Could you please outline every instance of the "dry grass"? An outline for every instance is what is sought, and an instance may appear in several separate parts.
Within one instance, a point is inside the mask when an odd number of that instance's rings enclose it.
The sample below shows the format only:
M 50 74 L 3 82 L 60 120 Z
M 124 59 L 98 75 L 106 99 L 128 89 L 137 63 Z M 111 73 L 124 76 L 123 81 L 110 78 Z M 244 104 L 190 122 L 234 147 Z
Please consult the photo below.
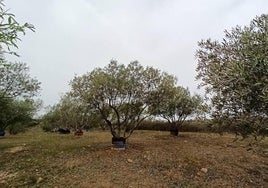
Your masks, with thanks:
M 231 135 L 220 136 L 216 134 L 196 133 L 183 133 L 177 138 L 169 136 L 169 132 L 143 131 L 137 131 L 128 141 L 126 151 L 115 151 L 110 149 L 111 139 L 109 132 L 94 132 L 86 133 L 81 137 L 78 138 L 73 135 L 61 135 L 53 133 L 45 133 L 36 129 L 23 134 L 12 136 L 8 135 L 0 140 L 0 187 L 113 187 L 268 187 L 268 161 L 267 154 L 268 143 L 267 139 L 259 143 L 254 143 L 248 140 L 233 142 L 234 137 Z

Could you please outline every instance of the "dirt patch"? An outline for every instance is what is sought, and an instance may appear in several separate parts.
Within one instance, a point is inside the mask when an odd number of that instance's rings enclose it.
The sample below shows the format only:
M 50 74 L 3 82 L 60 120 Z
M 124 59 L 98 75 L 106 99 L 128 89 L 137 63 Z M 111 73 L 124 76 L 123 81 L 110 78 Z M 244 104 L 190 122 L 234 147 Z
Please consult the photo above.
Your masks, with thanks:
M 8 180 L 13 178 L 17 176 L 17 173 L 11 173 L 3 171 L 0 171 L 0 187 L 5 185 Z
M 26 150 L 26 147 L 24 146 L 14 146 L 16 147 L 8 148 L 6 151 L 6 153 L 14 153 L 12 154 L 16 153 L 21 152 Z
M 79 159 L 71 159 L 67 161 L 66 160 L 65 166 L 68 168 L 73 168 L 78 167 L 84 164 L 84 161 L 82 161 Z
M 5 184 L 0 185 L 0 187 L 24 187 L 29 187 L 33 186 L 44 187 L 117 187 L 183 187 L 268 187 L 268 159 L 262 152 L 267 146 L 268 140 L 263 141 L 260 145 L 249 145 L 250 140 L 246 140 L 233 142 L 234 136 L 229 135 L 220 136 L 216 134 L 196 133 L 183 133 L 178 137 L 169 136 L 169 132 L 149 131 L 137 131 L 133 135 L 127 142 L 126 151 L 117 151 L 111 150 L 111 136 L 109 132 L 94 132 L 86 133 L 78 139 L 75 139 L 73 135 L 62 135 L 43 133 L 42 132 L 18 137 L 12 137 L 12 142 L 8 138 L 2 141 L 9 148 L 9 152 L 0 153 L 0 161 L 2 173 L 7 172 L 16 172 L 17 174 L 11 178 L 11 173 L 5 175 Z M 27 143 L 27 146 L 15 146 L 22 143 Z

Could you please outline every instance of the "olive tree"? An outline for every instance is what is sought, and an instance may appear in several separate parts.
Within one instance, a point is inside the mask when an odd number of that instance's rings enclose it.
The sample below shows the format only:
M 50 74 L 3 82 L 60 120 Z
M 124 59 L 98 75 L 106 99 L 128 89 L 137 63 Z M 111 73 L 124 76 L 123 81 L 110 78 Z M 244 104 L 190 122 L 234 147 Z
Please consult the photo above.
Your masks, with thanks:
M 198 60 L 197 71 L 197 77 L 201 82 L 201 86 L 205 87 L 207 92 L 211 97 L 211 103 L 213 106 L 213 117 L 219 125 L 228 127 L 244 137 L 252 134 L 258 137 L 267 126 L 268 108 L 268 15 L 264 14 L 250 21 L 249 26 L 242 27 L 237 26 L 229 31 L 225 31 L 225 35 L 222 41 L 214 41 L 210 39 L 206 40 L 202 40 L 198 43 L 199 49 L 196 54 Z
M 46 107 L 47 111 L 42 117 L 41 120 L 41 126 L 43 130 L 47 132 L 51 131 L 55 131 L 54 130 L 61 127 L 60 114 L 59 109 L 57 105 L 52 105 L 54 106 L 50 106 Z
M 12 63 L 5 60 L 4 54 L 9 53 L 7 54 L 12 54 L 18 56 L 18 54 L 11 48 L 18 48 L 17 43 L 20 40 L 19 35 L 25 33 L 27 29 L 34 31 L 34 26 L 28 23 L 21 24 L 16 21 L 15 15 L 6 10 L 4 5 L 3 0 L 0 0 L 0 98 L 5 96 L 10 97 L 16 97 L 20 96 L 21 97 L 30 96 L 34 95 L 35 91 L 39 89 L 39 84 L 36 79 L 31 79 L 28 73 L 29 69 L 26 64 L 20 63 Z
M 0 66 L 0 131 L 4 131 L 7 127 L 12 133 L 18 132 L 24 128 L 27 122 L 29 123 L 30 121 L 25 121 L 32 119 L 33 115 L 32 113 L 37 111 L 38 108 L 34 108 L 34 102 L 30 99 L 35 96 L 40 88 L 40 84 L 37 80 L 30 77 L 29 73 L 29 69 L 26 64 L 20 63 L 11 63 L 7 66 Z
M 8 129 L 10 133 L 11 134 L 15 134 L 22 131 L 34 121 L 33 117 L 40 106 L 40 101 L 36 101 L 29 99 L 21 100 L 9 98 L 1 98 L 0 101 L 1 101 L 0 110 L 0 130 L 3 130 Z
M 63 128 L 70 129 L 75 131 L 85 129 L 89 129 L 95 127 L 101 127 L 103 124 L 102 120 L 99 114 L 93 109 L 88 107 L 88 105 L 77 99 L 73 97 L 69 94 L 68 93 L 62 97 L 58 104 L 55 105 L 49 109 L 47 113 L 43 116 L 42 120 L 43 126 L 42 125 L 43 130 L 47 131 L 51 131 L 59 128 Z
M 40 83 L 37 79 L 33 78 L 30 77 L 29 72 L 29 67 L 24 63 L 11 63 L 7 66 L 0 66 L 0 98 L 7 97 L 14 98 L 18 97 L 29 98 L 35 96 L 40 88 Z
M 68 94 L 66 94 L 61 100 L 58 105 L 59 111 L 60 122 L 61 126 L 63 126 L 70 129 L 77 130 L 81 130 L 86 128 L 86 129 L 99 126 L 101 122 L 101 121 L 98 115 L 94 110 L 94 109 L 89 108 L 89 106 L 81 101 L 75 98 Z
M 17 43 L 20 39 L 20 34 L 24 34 L 27 29 L 34 31 L 34 27 L 30 24 L 26 23 L 21 25 L 15 20 L 15 15 L 6 10 L 2 0 L 0 0 L 0 131 L 3 132 L 5 128 L 10 127 L 16 125 L 17 128 L 18 123 L 23 124 L 26 122 L 25 119 L 29 119 L 32 115 L 28 113 L 35 111 L 32 104 L 30 98 L 35 96 L 37 92 L 40 88 L 40 84 L 37 80 L 30 77 L 29 74 L 29 69 L 26 64 L 22 63 L 12 63 L 7 61 L 4 56 L 6 54 L 18 55 L 14 50 L 14 48 L 18 48 Z
M 167 120 L 170 125 L 171 125 L 170 130 L 171 134 L 177 136 L 180 128 L 183 124 L 187 117 L 204 112 L 204 107 L 202 98 L 198 95 L 195 95 L 191 96 L 190 91 L 187 89 L 180 86 L 176 86 L 178 87 L 172 87 L 167 90 L 161 100 L 153 109 L 158 109 L 155 111 L 155 115 L 156 115 Z
M 109 128 L 114 138 L 128 138 L 141 123 L 143 120 L 152 115 L 150 108 L 153 104 L 159 102 L 164 92 L 162 91 L 160 86 L 166 84 L 173 84 L 175 78 L 167 73 L 162 73 L 157 69 L 150 67 L 144 67 L 136 61 L 127 65 L 119 64 L 115 61 L 111 61 L 109 65 L 103 68 L 97 68 L 90 72 L 81 76 L 76 76 L 71 82 L 72 91 L 71 92 L 73 96 L 79 99 L 92 108 L 97 110 Z

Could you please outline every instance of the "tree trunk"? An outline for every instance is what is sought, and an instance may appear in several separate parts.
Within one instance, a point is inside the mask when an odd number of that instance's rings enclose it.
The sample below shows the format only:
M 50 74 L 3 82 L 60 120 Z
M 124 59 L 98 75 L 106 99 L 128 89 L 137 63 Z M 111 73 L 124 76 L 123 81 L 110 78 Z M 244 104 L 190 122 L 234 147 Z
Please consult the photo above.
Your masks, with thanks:
M 173 123 L 171 127 L 170 134 L 173 136 L 178 136 L 179 134 L 179 129 L 177 123 Z
M 173 136 L 178 136 L 179 135 L 179 131 L 177 127 L 176 129 L 172 129 L 170 130 L 170 134 Z

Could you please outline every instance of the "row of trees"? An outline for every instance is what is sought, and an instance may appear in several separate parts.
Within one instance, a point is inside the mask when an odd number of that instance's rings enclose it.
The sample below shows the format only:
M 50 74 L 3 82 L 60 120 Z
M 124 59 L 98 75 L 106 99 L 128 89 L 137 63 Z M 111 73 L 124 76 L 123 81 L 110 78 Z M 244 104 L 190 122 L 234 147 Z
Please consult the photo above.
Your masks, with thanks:
M 32 99 L 37 93 L 40 88 L 40 84 L 37 80 L 30 77 L 29 74 L 29 67 L 24 63 L 10 62 L 6 60 L 6 55 L 12 55 L 19 56 L 13 49 L 18 48 L 17 43 L 20 39 L 20 34 L 25 34 L 26 30 L 30 30 L 34 31 L 34 27 L 30 24 L 26 23 L 22 25 L 17 22 L 14 15 L 8 12 L 5 8 L 3 1 L 0 1 L 0 16 L 1 20 L 0 25 L 0 131 L 3 133 L 4 130 L 9 129 L 9 132 L 14 134 L 18 132 L 18 131 L 22 131 L 25 126 L 30 124 L 32 120 L 34 114 L 40 105 L 40 102 L 36 102 Z
M 106 67 L 94 69 L 93 71 L 81 76 L 76 76 L 71 82 L 71 90 L 52 111 L 48 113 L 45 117 L 46 126 L 51 125 L 51 120 L 57 124 L 65 127 L 79 129 L 85 126 L 98 124 L 109 128 L 113 137 L 118 138 L 122 137 L 127 138 L 132 134 L 135 129 L 139 127 L 146 118 L 153 116 L 165 118 L 171 125 L 171 130 L 177 132 L 180 126 L 188 116 L 196 113 L 201 109 L 202 103 L 201 97 L 197 95 L 191 96 L 189 90 L 182 87 L 176 86 L 176 77 L 173 76 L 152 67 L 144 67 L 135 61 L 127 65 L 119 64 L 115 61 L 111 61 Z
M 89 124 L 95 116 L 100 125 L 106 125 L 111 131 L 112 137 L 129 137 L 136 128 L 139 127 L 143 120 L 151 116 L 165 118 L 170 124 L 170 130 L 176 132 L 180 126 L 188 116 L 205 112 L 208 112 L 208 106 L 204 105 L 201 97 L 197 95 L 192 96 L 187 89 L 176 85 L 176 77 L 151 67 L 143 67 L 137 62 L 133 62 L 127 65 L 119 64 L 115 61 L 111 61 L 109 65 L 103 68 L 98 68 L 88 73 L 81 76 L 76 76 L 71 82 L 71 90 L 53 110 L 58 113 L 50 112 L 49 118 L 53 114 L 58 114 L 58 120 L 59 124 L 68 126 L 75 125 L 75 128 L 82 127 Z M 225 35 L 222 41 L 202 40 L 198 43 L 199 47 L 196 56 L 198 61 L 197 68 L 197 79 L 201 80 L 200 87 L 205 87 L 207 95 L 211 100 L 210 105 L 210 117 L 213 121 L 213 125 L 218 127 L 219 131 L 226 130 L 231 130 L 244 137 L 250 135 L 259 136 L 267 131 L 268 101 L 268 15 L 264 14 L 252 20 L 249 26 L 243 27 L 238 26 L 234 28 L 229 32 L 225 30 Z
M 111 61 L 109 65 L 103 68 L 97 68 L 90 72 L 81 76 L 76 76 L 71 82 L 71 89 L 51 111 L 43 117 L 44 123 L 47 128 L 64 126 L 69 128 L 80 129 L 93 125 L 99 125 L 110 128 L 112 136 L 128 138 L 133 132 L 148 117 L 157 117 L 166 119 L 170 124 L 170 130 L 176 133 L 182 124 L 188 116 L 207 112 L 207 107 L 200 96 L 190 94 L 189 90 L 177 85 L 175 77 L 152 67 L 144 67 L 137 62 L 132 62 L 127 65 L 119 64 L 115 61 Z M 268 15 L 264 14 L 252 20 L 249 26 L 242 27 L 238 26 L 229 31 L 225 31 L 225 35 L 222 41 L 202 40 L 198 43 L 199 48 L 196 54 L 197 60 L 197 79 L 201 80 L 200 86 L 206 89 L 207 97 L 211 99 L 211 118 L 219 130 L 228 128 L 245 137 L 252 134 L 256 137 L 263 133 L 267 132 L 268 104 Z M 17 22 L 14 15 L 6 11 L 2 0 L 0 2 L 0 131 L 29 123 L 39 105 L 32 99 L 40 88 L 40 83 L 28 75 L 29 67 L 23 63 L 15 63 L 7 61 L 5 56 L 9 54 L 19 56 L 13 49 L 17 47 L 17 42 L 20 34 L 25 34 L 26 30 L 34 30 L 33 26 L 27 23 L 22 25 Z

